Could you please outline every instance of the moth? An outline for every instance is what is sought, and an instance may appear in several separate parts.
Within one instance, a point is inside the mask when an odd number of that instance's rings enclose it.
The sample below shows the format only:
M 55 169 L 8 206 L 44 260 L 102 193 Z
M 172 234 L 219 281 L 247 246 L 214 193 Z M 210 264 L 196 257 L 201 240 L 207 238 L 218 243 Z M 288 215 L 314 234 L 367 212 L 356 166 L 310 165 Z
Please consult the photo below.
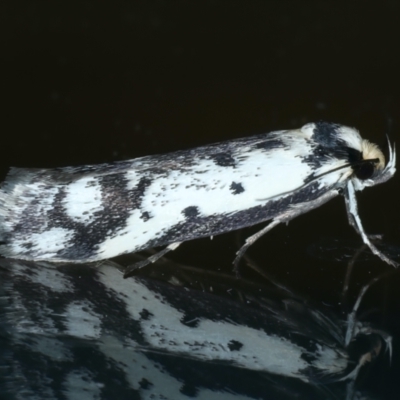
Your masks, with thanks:
M 154 261 L 183 242 L 203 237 L 208 237 L 269 221 L 268 225 L 248 238 L 238 252 L 234 262 L 235 268 L 248 247 L 278 224 L 284 223 L 321 205 L 340 194 L 344 196 L 349 221 L 374 254 L 393 266 L 398 265 L 376 248 L 365 233 L 358 213 L 355 192 L 386 181 L 395 174 L 396 150 L 389 142 L 389 160 L 385 166 L 385 158 L 378 146 L 362 138 L 356 129 L 333 123 L 319 122 L 307 124 L 298 129 L 279 131 L 227 141 L 193 149 L 106 164 L 48 169 L 24 169 L 12 168 L 0 189 L 0 253 L 10 258 L 80 263 L 97 261 L 160 246 L 167 246 L 142 263 L 127 268 L 126 276 L 134 269 Z

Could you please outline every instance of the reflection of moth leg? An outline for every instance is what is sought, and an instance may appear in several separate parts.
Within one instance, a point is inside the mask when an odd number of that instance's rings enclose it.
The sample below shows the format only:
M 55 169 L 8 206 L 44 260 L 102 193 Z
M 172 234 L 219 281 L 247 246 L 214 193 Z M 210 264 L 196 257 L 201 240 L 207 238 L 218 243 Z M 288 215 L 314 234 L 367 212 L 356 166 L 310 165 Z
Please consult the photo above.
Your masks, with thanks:
M 346 276 L 344 280 L 342 292 L 342 299 L 344 300 L 347 294 L 349 286 L 350 277 L 354 267 L 354 265 L 357 260 L 364 251 L 370 247 L 366 244 L 364 242 L 357 250 L 354 254 L 349 262 L 347 267 Z M 382 239 L 383 235 L 369 235 L 369 239 L 373 241 L 378 241 Z
M 381 330 L 372 328 L 365 325 L 361 325 L 357 322 L 356 315 L 362 300 L 369 288 L 373 285 L 379 281 L 392 275 L 395 271 L 391 270 L 378 276 L 374 278 L 367 284 L 363 286 L 355 302 L 351 312 L 347 315 L 347 327 L 345 337 L 345 346 L 348 346 L 355 336 L 360 333 L 369 334 L 375 333 L 381 336 L 385 342 L 387 346 L 387 350 L 389 351 L 389 356 L 391 361 L 392 355 L 392 337 L 385 332 Z M 366 359 L 362 360 L 360 358 L 360 364 L 363 360 L 364 364 L 367 360 Z M 361 367 L 362 365 L 358 366 Z
M 372 286 L 377 282 L 390 276 L 396 272 L 396 270 L 390 270 L 370 280 L 370 282 L 363 286 L 359 293 L 351 311 L 347 317 L 347 326 L 345 338 L 345 345 L 348 346 L 356 334 L 358 329 L 356 315 L 362 300 L 369 289 Z M 342 291 L 342 300 L 345 305 L 346 303 L 346 297 L 348 292 L 350 277 L 355 263 L 363 252 L 369 248 L 372 250 L 370 244 L 363 242 L 365 243 L 358 248 L 348 264 Z M 370 333 L 378 333 L 385 340 L 391 360 L 392 354 L 392 338 L 387 334 L 385 332 L 367 327 Z M 352 226 L 358 231 L 357 226 L 352 224 L 352 214 L 350 214 L 348 202 L 346 196 L 346 206 L 348 211 L 349 221 Z M 382 235 L 369 235 L 369 240 L 382 240 Z M 364 331 L 360 331 L 363 333 L 367 333 L 364 327 Z

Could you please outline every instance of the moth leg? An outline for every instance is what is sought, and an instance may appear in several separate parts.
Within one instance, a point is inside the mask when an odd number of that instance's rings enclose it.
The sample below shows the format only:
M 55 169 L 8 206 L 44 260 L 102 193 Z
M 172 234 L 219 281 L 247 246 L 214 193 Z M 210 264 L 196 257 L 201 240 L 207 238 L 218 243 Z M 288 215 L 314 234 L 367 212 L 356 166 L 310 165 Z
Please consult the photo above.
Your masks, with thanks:
M 237 277 L 239 277 L 239 273 L 238 266 L 240 261 L 244 254 L 251 245 L 262 236 L 283 221 L 280 219 L 274 219 L 265 227 L 251 236 L 249 236 L 246 240 L 244 245 L 237 251 L 236 256 L 236 257 L 233 263 L 234 265 L 233 271 L 234 271 Z
M 347 196 L 345 196 L 345 202 L 348 219 L 349 224 L 353 227 L 358 234 L 361 235 L 361 233 L 358 228 L 353 216 L 350 211 L 350 207 L 349 200 Z M 367 234 L 370 240 L 382 240 L 383 236 L 382 234 Z
M 132 272 L 136 270 L 144 267 L 150 264 L 155 262 L 162 257 L 167 253 L 170 251 L 174 250 L 183 242 L 174 242 L 176 243 L 172 243 L 162 250 L 158 252 L 144 260 L 133 264 L 126 267 L 124 275 L 124 279 L 125 278 L 129 277 L 132 273 Z
M 399 264 L 391 259 L 385 255 L 372 244 L 364 230 L 358 212 L 357 203 L 354 186 L 350 180 L 347 184 L 345 192 L 346 206 L 348 211 L 349 219 L 350 224 L 355 227 L 356 231 L 361 235 L 363 241 L 370 249 L 374 254 L 390 265 L 397 267 Z
M 358 234 L 361 235 L 361 232 L 360 232 L 356 223 L 353 216 L 350 211 L 350 206 L 349 201 L 347 196 L 345 196 L 345 202 L 348 219 L 349 224 L 353 227 Z M 368 238 L 371 240 L 382 240 L 383 236 L 384 235 L 378 234 L 367 234 Z
M 346 192 L 344 197 L 345 199 L 345 203 L 347 214 L 349 225 L 353 227 L 358 234 L 361 235 L 361 233 L 350 210 L 350 199 Z

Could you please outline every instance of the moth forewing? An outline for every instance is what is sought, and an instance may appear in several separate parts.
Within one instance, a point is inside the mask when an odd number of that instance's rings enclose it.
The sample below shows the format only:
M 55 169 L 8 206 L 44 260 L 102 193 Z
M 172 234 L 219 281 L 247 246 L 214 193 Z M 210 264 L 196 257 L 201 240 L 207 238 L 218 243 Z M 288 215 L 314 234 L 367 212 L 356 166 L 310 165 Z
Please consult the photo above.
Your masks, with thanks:
M 136 159 L 108 164 L 37 170 L 12 169 L 6 180 L 0 188 L 0 254 L 13 258 L 33 260 L 64 261 L 79 263 L 102 260 L 123 254 L 160 246 L 167 246 L 158 256 L 177 247 L 179 243 L 202 237 L 210 237 L 270 220 L 270 225 L 248 239 L 239 252 L 239 256 L 258 238 L 281 222 L 286 222 L 319 206 L 344 191 L 351 220 L 367 244 L 367 238 L 360 222 L 353 192 L 386 181 L 395 173 L 396 150 L 389 145 L 389 161 L 384 168 L 384 156 L 376 146 L 362 139 L 356 130 L 336 124 L 320 122 L 306 125 L 299 129 L 262 134 L 163 155 L 148 156 Z M 387 258 L 373 250 L 378 255 L 389 263 Z M 148 262 L 153 262 L 158 258 L 154 255 Z

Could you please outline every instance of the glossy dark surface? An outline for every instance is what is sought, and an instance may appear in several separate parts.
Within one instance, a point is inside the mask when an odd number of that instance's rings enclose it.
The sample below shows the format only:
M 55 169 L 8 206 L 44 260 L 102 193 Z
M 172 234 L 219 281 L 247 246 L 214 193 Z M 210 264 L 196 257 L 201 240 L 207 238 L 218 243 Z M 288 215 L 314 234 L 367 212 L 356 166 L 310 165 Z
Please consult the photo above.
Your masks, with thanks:
M 400 93 L 399 70 L 400 5 L 394 1 L 383 1 L 378 4 L 360 2 L 212 1 L 146 1 L 101 3 L 94 1 L 66 2 L 6 1 L 0 5 L 2 61 L 2 113 L 0 174 L 3 179 L 9 166 L 28 167 L 51 167 L 105 162 L 161 153 L 273 130 L 296 128 L 310 121 L 325 120 L 356 127 L 362 135 L 386 149 L 386 134 L 400 146 Z M 360 240 L 347 222 L 343 200 L 339 198 L 285 226 L 277 227 L 250 249 L 249 253 L 262 269 L 295 291 L 340 312 L 347 310 L 341 295 L 348 262 L 360 246 Z M 395 273 L 375 284 L 367 294 L 360 308 L 361 316 L 394 335 L 392 366 L 382 359 L 363 384 L 381 399 L 398 399 L 400 364 L 400 277 Z M 358 194 L 360 215 L 367 232 L 384 234 L 382 248 L 398 261 L 400 249 L 399 178 L 398 173 L 391 181 Z M 169 257 L 186 264 L 228 273 L 238 245 L 233 234 L 187 243 Z M 392 268 L 366 252 L 359 257 L 350 280 L 347 301 L 351 306 L 362 285 Z M 243 267 L 242 274 L 259 282 L 259 275 Z M 240 243 L 259 227 L 240 232 Z

